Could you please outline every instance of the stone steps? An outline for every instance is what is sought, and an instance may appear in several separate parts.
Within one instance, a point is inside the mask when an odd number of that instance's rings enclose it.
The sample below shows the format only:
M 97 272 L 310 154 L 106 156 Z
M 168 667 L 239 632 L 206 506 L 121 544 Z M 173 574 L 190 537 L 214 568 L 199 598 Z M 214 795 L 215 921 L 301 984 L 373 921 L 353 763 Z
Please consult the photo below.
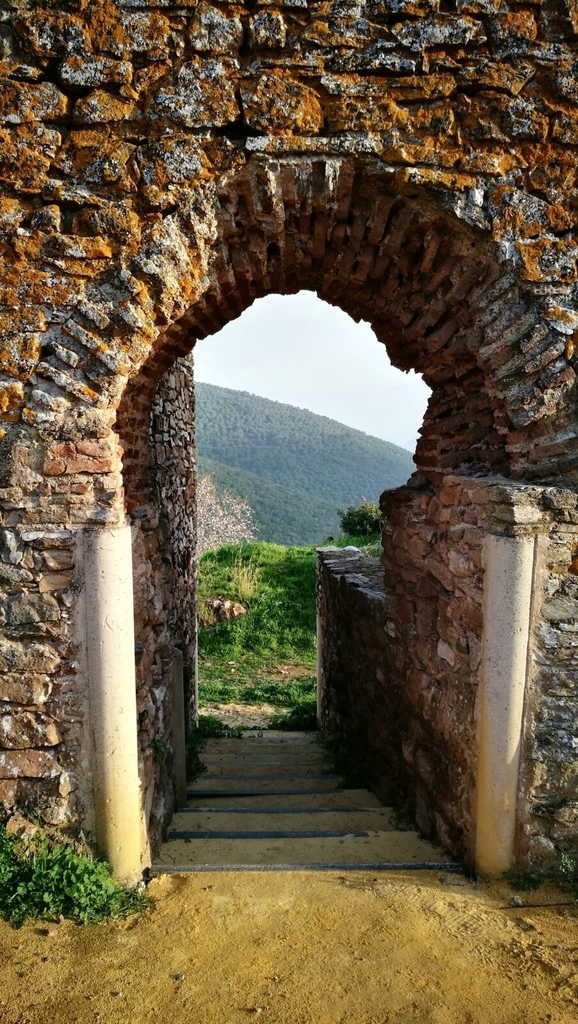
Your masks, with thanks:
M 209 769 L 188 788 L 188 805 L 176 812 L 154 868 L 155 873 L 221 870 L 334 870 L 438 867 L 443 870 L 459 870 L 461 866 L 449 864 L 443 849 L 421 839 L 415 832 L 399 830 L 390 809 L 382 806 L 373 794 L 363 789 L 339 789 L 339 776 L 333 772 L 326 752 L 319 746 L 315 734 L 247 733 L 240 740 L 214 739 L 206 743 L 202 758 Z

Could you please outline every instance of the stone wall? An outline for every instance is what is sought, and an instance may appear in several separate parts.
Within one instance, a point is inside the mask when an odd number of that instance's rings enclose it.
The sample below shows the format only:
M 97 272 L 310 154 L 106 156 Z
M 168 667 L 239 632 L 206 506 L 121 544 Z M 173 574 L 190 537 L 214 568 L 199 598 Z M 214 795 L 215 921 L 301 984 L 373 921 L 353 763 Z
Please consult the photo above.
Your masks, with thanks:
M 193 361 L 190 357 L 177 360 L 160 381 L 153 404 L 151 420 L 151 472 L 156 476 L 155 487 L 162 523 L 168 543 L 170 563 L 171 611 L 169 624 L 174 643 L 183 652 L 186 690 L 191 726 L 196 718 L 195 687 L 197 637 L 196 602 L 197 566 L 195 487 L 196 483 L 195 404 Z M 160 608 L 163 602 L 158 600 Z
M 384 800 L 403 803 L 425 837 L 437 836 L 453 855 L 471 860 L 475 845 L 479 715 L 483 634 L 484 538 L 489 534 L 536 537 L 532 626 L 523 730 L 523 766 L 518 797 L 517 852 L 518 862 L 547 867 L 565 853 L 576 855 L 578 826 L 578 745 L 576 667 L 578 515 L 574 491 L 514 484 L 495 478 L 446 477 L 439 493 L 421 483 L 383 493 L 385 591 L 371 559 L 330 549 L 320 553 L 319 605 L 323 620 L 323 724 L 344 736 L 350 758 Z
M 0 561 L 1 671 L 5 679 L 0 775 L 6 803 L 29 796 L 47 816 L 91 828 L 92 779 L 83 616 L 85 538 L 91 530 L 112 531 L 133 515 L 137 572 L 137 627 L 144 637 L 138 679 L 143 771 L 151 779 L 150 741 L 162 738 L 171 622 L 188 651 L 194 638 L 176 618 L 170 595 L 188 588 L 188 542 L 170 554 L 150 476 L 150 417 L 158 382 L 201 338 L 214 333 L 263 294 L 308 289 L 371 324 L 396 366 L 421 372 L 433 391 L 416 455 L 424 486 L 391 510 L 401 555 L 387 549 L 388 592 L 394 595 L 391 673 L 408 692 L 425 741 L 455 707 L 470 707 L 480 625 L 476 618 L 479 573 L 473 499 L 447 526 L 444 476 L 497 475 L 527 483 L 578 488 L 578 410 L 576 369 L 578 330 L 577 32 L 575 4 L 482 0 L 356 0 L 346 3 L 212 4 L 163 0 L 17 1 L 0 12 L 0 241 L 4 270 L 0 284 L 0 507 L 4 545 Z M 556 804 L 560 771 L 546 753 L 546 734 L 567 734 L 571 693 L 562 687 L 573 618 L 536 633 L 535 663 L 543 665 L 524 771 L 537 835 L 571 833 L 569 803 Z M 473 773 L 466 729 L 443 741 L 452 763 L 443 779 L 456 808 L 429 805 L 420 780 L 431 770 L 415 754 L 416 810 L 457 848 L 470 834 L 468 791 Z M 458 553 L 471 565 L 469 582 L 449 565 L 449 549 L 463 526 Z M 164 485 L 169 508 L 189 487 L 183 462 L 182 492 L 168 473 Z M 432 558 L 425 594 L 420 592 L 416 563 Z M 468 599 L 466 624 L 452 579 Z M 152 797 L 149 809 L 157 821 L 165 813 Z M 419 649 L 403 650 L 410 637 L 419 638 Z M 178 511 L 175 534 L 187 537 Z
M 400 805 L 408 790 L 407 772 L 403 758 L 397 718 L 398 697 L 396 688 L 386 674 L 387 636 L 384 629 L 384 574 L 379 558 L 371 557 L 354 549 L 328 547 L 318 549 L 317 578 L 318 653 L 318 692 L 321 726 L 325 733 L 342 747 L 352 773 L 361 777 L 386 805 Z
M 195 485 L 194 390 L 192 361 L 181 359 L 159 381 L 152 406 L 148 444 L 150 459 L 148 470 L 149 502 L 132 510 L 137 698 L 140 775 L 144 801 L 144 813 L 151 845 L 155 849 L 174 810 L 172 664 L 174 647 L 183 652 L 185 694 L 189 711 L 188 727 L 192 727 L 196 716 L 195 693 L 196 637 L 196 544 Z

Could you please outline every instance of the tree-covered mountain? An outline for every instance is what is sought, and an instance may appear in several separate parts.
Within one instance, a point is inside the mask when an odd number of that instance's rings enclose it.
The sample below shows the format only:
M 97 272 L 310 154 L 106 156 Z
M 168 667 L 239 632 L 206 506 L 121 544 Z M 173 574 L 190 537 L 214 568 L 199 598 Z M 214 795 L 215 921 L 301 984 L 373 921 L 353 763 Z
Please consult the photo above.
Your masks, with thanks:
M 260 538 L 282 543 L 316 543 L 338 529 L 337 508 L 360 502 L 362 496 L 375 501 L 383 489 L 403 484 L 415 469 L 411 454 L 402 448 L 314 413 L 247 393 L 203 383 L 196 383 L 196 433 L 200 472 L 209 474 L 219 488 L 226 488 L 249 501 L 255 512 Z
M 201 456 L 197 459 L 199 476 L 208 475 L 220 491 L 228 491 L 246 500 L 253 510 L 257 535 L 259 539 L 286 545 L 304 545 L 321 541 L 329 536 L 335 536 L 340 529 L 335 504 L 263 479 L 248 471 L 225 465 Z

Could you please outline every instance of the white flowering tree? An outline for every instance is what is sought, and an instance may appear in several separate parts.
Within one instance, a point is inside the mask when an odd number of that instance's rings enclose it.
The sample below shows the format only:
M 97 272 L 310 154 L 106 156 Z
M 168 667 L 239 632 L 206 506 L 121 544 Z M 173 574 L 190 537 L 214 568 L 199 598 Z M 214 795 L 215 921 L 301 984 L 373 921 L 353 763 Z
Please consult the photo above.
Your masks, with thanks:
M 256 526 L 254 520 L 254 513 L 248 502 L 225 490 L 219 492 L 210 476 L 206 475 L 199 479 L 197 486 L 197 532 L 198 558 L 207 551 L 228 543 L 244 543 L 256 539 Z

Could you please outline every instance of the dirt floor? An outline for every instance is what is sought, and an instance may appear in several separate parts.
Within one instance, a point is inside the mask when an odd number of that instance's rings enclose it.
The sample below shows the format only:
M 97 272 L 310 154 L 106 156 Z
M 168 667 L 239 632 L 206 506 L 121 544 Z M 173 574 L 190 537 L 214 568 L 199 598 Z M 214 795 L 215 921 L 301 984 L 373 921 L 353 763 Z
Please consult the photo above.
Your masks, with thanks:
M 513 893 L 507 884 L 477 886 L 462 878 L 437 874 L 297 873 L 270 872 L 249 874 L 205 873 L 157 878 L 148 887 L 154 904 L 144 915 L 113 924 L 83 927 L 67 922 L 51 925 L 28 923 L 18 931 L 0 922 L 0 1024 L 62 1024 L 104 1022 L 179 1024 L 235 1024 L 257 1018 L 270 1024 L 490 1024 L 569 1024 L 578 1021 L 578 906 L 533 907 L 528 904 L 563 903 L 570 898 L 553 887 L 522 895 L 525 906 L 509 906 Z
M 224 704 L 213 702 L 205 702 L 200 709 L 200 714 L 217 716 L 224 725 L 230 728 L 267 729 L 273 715 L 282 713 L 282 709 L 266 704 L 255 706 L 234 703 Z

